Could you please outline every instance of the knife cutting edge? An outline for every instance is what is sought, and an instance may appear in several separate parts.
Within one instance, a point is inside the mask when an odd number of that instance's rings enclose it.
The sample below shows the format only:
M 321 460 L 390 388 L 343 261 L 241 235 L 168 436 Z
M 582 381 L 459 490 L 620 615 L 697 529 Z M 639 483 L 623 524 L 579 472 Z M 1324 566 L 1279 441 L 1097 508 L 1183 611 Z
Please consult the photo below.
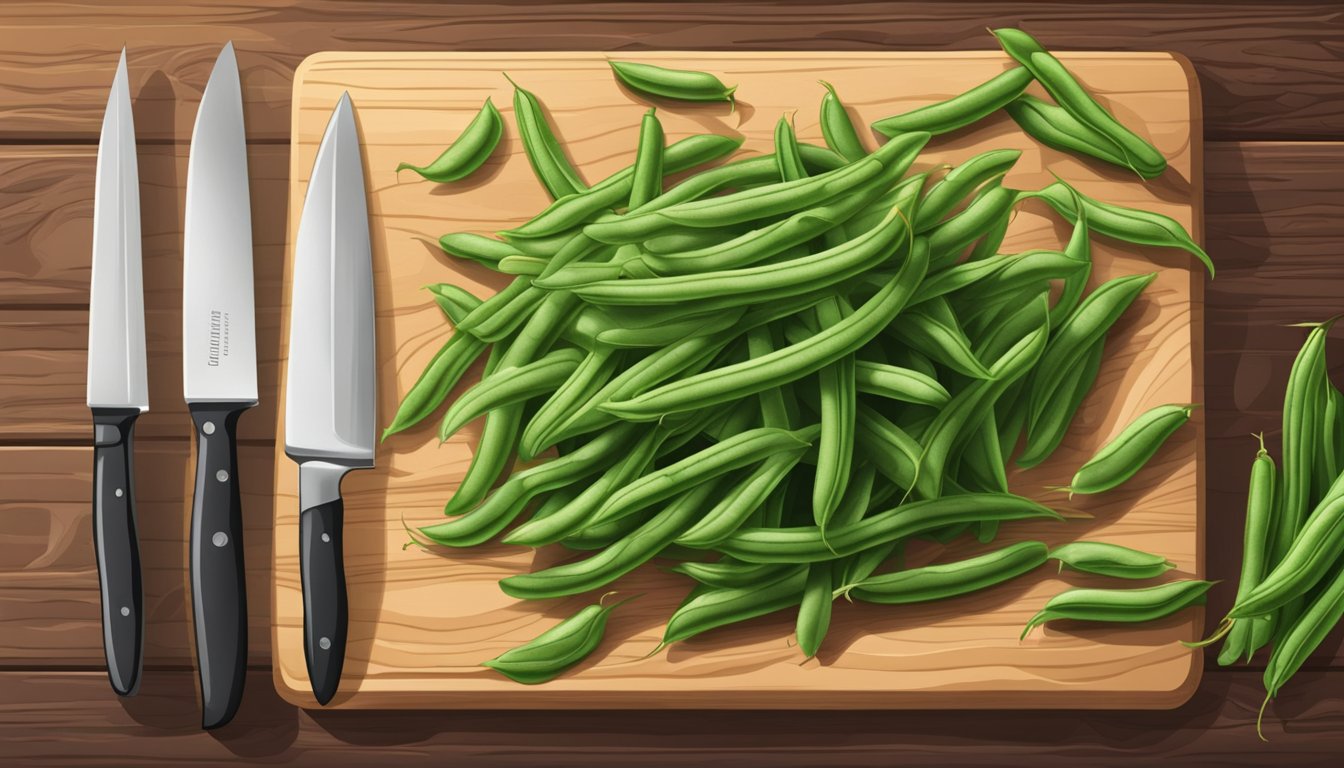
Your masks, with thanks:
M 304 611 L 304 649 L 312 690 L 319 704 L 327 704 L 337 691 L 345 654 L 348 610 L 342 550 L 344 506 L 339 485 L 348 470 L 374 467 L 375 425 L 375 345 L 372 261 L 362 159 L 352 104 L 347 92 L 335 107 L 317 152 L 298 227 L 292 285 L 285 411 L 285 452 L 299 465 L 300 561 Z
M 108 100 L 100 135 L 96 169 L 86 399 L 94 424 L 94 465 L 93 510 L 95 550 L 100 583 L 103 638 L 110 684 L 119 695 L 133 695 L 138 689 L 142 660 L 143 616 L 141 573 L 134 506 L 133 433 L 136 417 L 148 410 L 137 157 L 125 52 L 123 48 Z
M 241 88 L 233 46 L 229 42 L 220 53 L 202 97 L 190 148 L 186 196 L 183 283 L 183 391 L 195 427 L 197 454 L 189 543 L 192 601 L 198 669 L 201 688 L 203 728 L 212 729 L 229 722 L 239 706 L 245 680 L 247 649 L 247 617 L 242 522 L 236 447 L 236 428 L 241 413 L 257 404 L 257 389 L 250 205 Z

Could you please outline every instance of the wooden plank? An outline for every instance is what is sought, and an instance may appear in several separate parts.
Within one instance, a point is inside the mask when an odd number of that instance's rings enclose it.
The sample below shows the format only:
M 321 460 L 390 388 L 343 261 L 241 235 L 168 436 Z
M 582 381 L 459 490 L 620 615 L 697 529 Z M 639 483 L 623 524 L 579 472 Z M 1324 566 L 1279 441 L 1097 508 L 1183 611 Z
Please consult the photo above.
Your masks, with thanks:
M 1070 582 L 1047 575 L 957 601 L 900 610 L 844 605 L 837 609 L 831 644 L 807 664 L 787 642 L 794 619 L 787 613 L 655 653 L 665 621 L 688 590 L 685 581 L 645 566 L 609 587 L 644 596 L 615 615 L 606 645 L 579 671 L 539 688 L 525 688 L 479 667 L 479 663 L 529 639 L 595 595 L 521 605 L 498 590 L 497 578 L 540 567 L 562 555 L 497 545 L 456 552 L 404 551 L 404 522 L 432 523 L 470 460 L 471 430 L 442 447 L 423 432 L 387 441 L 373 471 L 352 473 L 345 481 L 346 574 L 351 596 L 350 646 L 337 705 L 357 707 L 505 707 L 568 706 L 759 707 L 1174 706 L 1190 694 L 1198 675 L 1198 661 L 1176 642 L 1197 632 L 1191 612 L 1133 633 L 1048 631 L 1018 642 L 1019 629 L 1047 598 Z M 397 180 L 392 170 L 400 157 L 433 155 L 444 132 L 454 133 L 485 96 L 507 105 L 509 86 L 493 76 L 502 69 L 536 92 L 556 95 L 547 105 L 566 136 L 566 150 L 597 179 L 631 161 L 642 106 L 628 103 L 600 54 L 333 54 L 310 58 L 297 75 L 291 199 L 300 200 L 331 105 L 348 89 L 358 114 L 370 192 L 381 370 L 380 406 L 384 422 L 443 337 L 443 323 L 420 287 L 438 275 L 482 292 L 477 265 L 445 267 L 417 241 L 448 228 L 492 231 L 514 224 L 544 203 L 516 136 L 508 135 L 485 179 L 447 205 L 431 185 Z M 1085 534 L 1168 555 L 1186 576 L 1202 573 L 1197 485 L 1201 417 L 1178 437 L 1144 478 L 1103 499 L 1069 501 L 1040 489 L 1063 483 L 1098 445 L 1143 411 L 1160 403 L 1199 401 L 1201 267 L 1184 254 L 1097 244 L 1095 280 L 1157 269 L 1157 279 L 1114 340 L 1097 386 L 1065 445 L 1048 463 L 1015 479 L 1015 487 L 1048 503 L 1095 514 Z M 959 161 L 990 147 L 1017 147 L 1025 152 L 1005 184 L 1037 189 L 1059 173 L 1096 197 L 1165 212 L 1190 227 L 1198 219 L 1200 198 L 1198 106 L 1181 62 L 1161 54 L 1079 54 L 1067 59 L 1119 112 L 1145 118 L 1142 131 L 1170 158 L 1171 172 L 1153 185 L 1136 184 L 1131 174 L 1094 167 L 1040 148 L 1006 119 L 930 146 L 918 168 Z M 720 71 L 754 96 L 732 113 L 723 104 L 663 116 L 669 140 L 707 129 L 743 134 L 747 151 L 769 150 L 777 117 L 798 101 L 798 88 L 819 76 L 835 85 L 860 120 L 938 100 L 1002 71 L 993 54 L 771 54 L 657 55 L 664 66 Z M 276 485 L 276 677 L 284 695 L 297 702 L 310 701 L 302 638 L 293 475 L 282 475 Z M 1058 245 L 1063 230 L 1038 204 L 1020 210 L 1004 250 Z M 1017 525 L 1005 534 L 1057 543 L 1084 535 L 1079 526 Z M 803 138 L 821 140 L 816 118 L 799 113 L 796 127 Z M 906 83 L 899 98 L 877 83 Z
M 118 52 L 126 44 L 139 136 L 187 142 L 202 89 L 220 45 L 233 38 L 240 54 L 250 136 L 275 140 L 288 138 L 289 78 L 306 55 L 323 50 L 710 50 L 988 50 L 996 47 L 984 28 L 1020 24 L 1055 49 L 1174 51 L 1193 60 L 1204 86 L 1207 136 L 1222 139 L 1334 138 L 1344 133 L 1344 110 L 1336 96 L 1344 87 L 1344 60 L 1335 54 L 1344 41 L 1344 24 L 1336 2 L 1226 3 L 1214 9 L 1201 2 L 1016 3 L 930 2 L 771 3 L 765 24 L 759 7 L 749 3 L 613 3 L 517 4 L 392 2 L 295 4 L 278 0 L 260 0 L 224 5 L 139 2 L 108 5 L 84 1 L 56 6 L 31 0 L 6 4 L 4 29 L 0 29 L 0 104 L 7 108 L 0 138 L 95 139 Z
M 7 223 L 0 240 L 6 257 L 0 261 L 0 307 L 32 305 L 86 305 L 89 289 L 96 146 L 0 146 L 0 217 Z M 180 312 L 181 300 L 184 192 L 187 172 L 187 146 L 139 146 L 143 275 L 146 309 Z M 248 150 L 255 254 L 255 277 L 258 306 L 275 306 L 280 288 L 280 261 L 283 254 L 288 146 L 253 146 Z
M 1211 672 L 1191 701 L 1173 711 L 1054 712 L 1029 710 L 956 712 L 802 711 L 674 713 L 643 710 L 478 712 L 315 712 L 297 711 L 278 698 L 262 671 L 250 674 L 238 717 L 221 731 L 201 732 L 191 672 L 149 672 L 137 698 L 117 699 L 100 673 L 0 672 L 0 737 L 10 764 L 81 766 L 232 766 L 244 761 L 327 768 L 375 764 L 517 766 L 705 766 L 709 768 L 773 768 L 826 765 L 836 768 L 886 767 L 894 764 L 980 766 L 1025 765 L 1068 768 L 1080 765 L 1207 766 L 1330 765 L 1344 752 L 1344 671 L 1304 671 L 1284 690 L 1265 716 L 1266 744 L 1256 737 L 1255 718 L 1264 692 L 1256 672 Z
M 0 665 L 69 666 L 100 667 L 104 664 L 90 506 L 92 470 L 92 449 L 71 447 L 5 448 L 0 448 L 0 616 Z M 145 664 L 179 666 L 194 663 L 194 650 L 189 637 L 191 617 L 187 565 L 187 545 L 194 461 L 186 442 L 145 440 L 137 443 L 135 496 L 141 549 L 145 615 Z M 249 592 L 249 657 L 253 663 L 267 663 L 269 652 L 272 457 L 269 446 L 243 446 L 239 456 Z

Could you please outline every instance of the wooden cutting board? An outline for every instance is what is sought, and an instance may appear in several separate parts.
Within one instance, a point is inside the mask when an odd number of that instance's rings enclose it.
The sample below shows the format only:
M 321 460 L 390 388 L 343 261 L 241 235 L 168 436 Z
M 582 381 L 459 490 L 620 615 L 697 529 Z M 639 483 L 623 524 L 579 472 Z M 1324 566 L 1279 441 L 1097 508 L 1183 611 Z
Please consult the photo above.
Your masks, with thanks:
M 1188 698 L 1199 681 L 1201 657 L 1178 644 L 1203 628 L 1202 608 L 1136 627 L 1054 625 L 1019 642 L 1022 625 L 1050 596 L 1072 585 L 1106 585 L 1107 579 L 1053 573 L 1051 568 L 988 592 L 933 604 L 899 607 L 838 603 L 829 637 L 817 658 L 805 661 L 793 643 L 791 611 L 705 635 L 650 656 L 666 620 L 689 588 L 686 579 L 646 566 L 616 584 L 623 594 L 645 594 L 614 614 L 601 648 L 576 669 L 543 686 L 522 687 L 479 665 L 593 601 L 591 596 L 523 603 L 504 595 L 495 584 L 503 576 L 549 565 L 567 554 L 494 545 L 450 552 L 407 548 L 404 526 L 434 523 L 469 463 L 478 424 L 440 448 L 428 422 L 379 446 L 376 470 L 353 472 L 345 479 L 347 575 L 350 599 L 349 645 L 342 686 L 331 707 L 375 708 L 696 707 L 799 708 L 1174 707 Z M 482 268 L 446 258 L 431 243 L 452 230 L 488 233 L 520 223 L 548 203 L 522 153 L 503 70 L 542 99 L 569 154 L 591 184 L 631 162 L 645 102 L 616 84 L 601 53 L 317 54 L 295 74 L 289 240 L 292 245 L 316 148 L 333 104 L 348 89 L 357 108 L 366 165 L 376 287 L 380 426 L 389 422 L 400 398 L 451 332 L 422 285 L 448 280 L 484 296 L 506 282 Z M 1102 540 L 1160 553 L 1178 564 L 1171 578 L 1202 575 L 1201 411 L 1136 478 L 1114 494 L 1068 499 L 1043 487 L 1064 484 L 1082 461 L 1138 414 L 1161 403 L 1201 401 L 1202 270 L 1180 251 L 1124 248 L 1095 243 L 1093 282 L 1156 269 L 1158 278 L 1111 333 L 1098 383 L 1051 462 L 1013 477 L 1014 489 L 1090 519 L 1061 523 L 1005 525 L 999 543 L 1037 537 L 1052 544 L 1078 539 Z M 956 94 L 1005 69 L 1008 59 L 996 52 L 940 54 L 870 53 L 641 53 L 637 60 L 714 72 L 740 87 L 736 112 L 723 105 L 658 104 L 669 142 L 697 132 L 740 133 L 747 153 L 770 152 L 775 120 L 792 111 L 801 138 L 821 142 L 816 113 L 824 80 L 833 83 L 859 125 Z M 1058 174 L 1092 197 L 1170 214 L 1200 238 L 1202 193 L 1200 100 L 1193 71 L 1185 59 L 1158 53 L 1086 53 L 1061 56 L 1093 93 L 1170 158 L 1169 172 L 1146 185 L 1128 173 L 1043 149 L 1001 114 L 976 129 L 935 140 L 919 165 L 959 161 L 986 148 L 1019 147 L 1025 152 L 1005 184 L 1036 189 Z M 277 450 L 275 513 L 274 671 L 281 696 L 300 705 L 313 706 L 301 643 L 301 595 L 298 571 L 296 467 Z M 488 166 L 461 184 L 435 185 L 393 170 L 400 161 L 428 162 L 469 123 L 486 97 L 492 97 L 508 123 L 504 140 Z M 1069 230 L 1037 202 L 1022 206 L 1003 250 L 1061 246 Z M 935 547 L 913 547 L 907 562 L 918 565 L 940 555 Z M 941 557 L 965 556 L 984 548 L 960 539 Z

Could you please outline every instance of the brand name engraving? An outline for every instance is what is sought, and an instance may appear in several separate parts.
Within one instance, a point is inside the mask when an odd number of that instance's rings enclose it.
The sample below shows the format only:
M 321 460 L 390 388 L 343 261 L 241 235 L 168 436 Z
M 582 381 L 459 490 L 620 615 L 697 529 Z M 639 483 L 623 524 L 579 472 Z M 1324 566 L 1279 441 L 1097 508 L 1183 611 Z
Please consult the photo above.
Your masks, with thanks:
M 213 367 L 219 367 L 221 357 L 228 357 L 229 318 L 228 314 L 219 310 L 211 310 L 210 315 L 207 365 Z

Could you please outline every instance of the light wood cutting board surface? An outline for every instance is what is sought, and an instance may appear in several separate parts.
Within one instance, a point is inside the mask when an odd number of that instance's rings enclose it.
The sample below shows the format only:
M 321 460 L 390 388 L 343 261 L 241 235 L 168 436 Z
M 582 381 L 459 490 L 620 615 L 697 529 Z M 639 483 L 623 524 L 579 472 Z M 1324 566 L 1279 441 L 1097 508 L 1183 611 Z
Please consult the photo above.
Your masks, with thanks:
M 790 611 L 703 636 L 651 656 L 665 621 L 690 587 L 685 579 L 646 566 L 616 584 L 624 594 L 646 593 L 614 614 L 602 647 L 576 669 L 543 686 L 522 687 L 479 664 L 533 637 L 592 600 L 591 596 L 522 603 L 498 590 L 498 578 L 557 562 L 565 552 L 490 545 L 457 552 L 406 548 L 404 525 L 435 523 L 471 459 L 477 424 L 439 448 L 432 420 L 379 446 L 376 470 L 353 472 L 345 478 L 347 575 L 351 613 L 346 669 L 333 708 L 713 707 L 788 708 L 1174 707 L 1190 696 L 1199 681 L 1200 657 L 1179 645 L 1203 627 L 1201 608 L 1135 628 L 1056 625 L 1018 641 L 1022 625 L 1050 596 L 1072 585 L 1106 585 L 1104 578 L 1055 574 L 1049 569 L 982 594 L 927 605 L 896 607 L 837 603 L 831 632 L 818 658 L 805 661 L 793 643 Z M 540 97 L 569 155 L 591 184 L 631 162 L 644 102 L 615 83 L 601 53 L 322 54 L 308 58 L 295 76 L 286 284 L 292 267 L 292 242 L 316 149 L 331 109 L 344 90 L 353 97 L 363 141 L 373 244 L 379 364 L 379 425 L 388 423 L 400 398 L 451 332 L 422 285 L 450 281 L 483 296 L 506 283 L 486 269 L 448 259 L 429 244 L 448 231 L 491 232 L 521 223 L 548 203 L 523 154 L 512 112 L 512 92 L 502 70 Z M 1139 413 L 1161 403 L 1201 401 L 1202 272 L 1183 252 L 1124 247 L 1096 240 L 1093 284 L 1124 274 L 1157 271 L 1159 276 L 1111 333 L 1101 373 L 1063 445 L 1046 465 L 1012 475 L 1014 489 L 1059 509 L 1092 516 L 1066 523 L 1004 525 L 999 544 L 1036 537 L 1052 544 L 1079 539 L 1103 540 L 1160 553 L 1178 564 L 1172 578 L 1202 575 L 1202 417 L 1197 414 L 1136 478 L 1114 494 L 1068 499 L 1043 487 L 1065 484 L 1077 466 Z M 1007 67 L 1002 54 L 708 53 L 639 53 L 637 60 L 712 71 L 741 88 L 735 113 L 723 105 L 658 105 L 670 142 L 706 130 L 742 134 L 745 153 L 771 152 L 773 125 L 781 114 L 792 111 L 800 138 L 821 143 L 816 113 L 823 79 L 834 84 L 859 125 L 959 93 Z M 1202 184 L 1199 95 L 1189 64 L 1166 53 L 1061 54 L 1089 89 L 1169 158 L 1169 172 L 1146 185 L 1128 173 L 1047 150 L 1026 137 L 1002 114 L 973 130 L 934 140 L 918 167 L 960 161 L 983 149 L 1015 146 L 1025 152 L 1005 184 L 1038 189 L 1056 173 L 1094 197 L 1172 215 L 1200 239 Z M 274 677 L 282 697 L 313 706 L 304 663 L 298 558 L 297 469 L 277 451 L 275 508 Z M 393 170 L 400 161 L 428 162 L 463 130 L 487 96 L 505 113 L 505 139 L 486 168 L 456 185 L 435 185 Z M 1039 203 L 1030 203 L 1015 217 L 1004 251 L 1060 245 L 1068 230 Z M 957 541 L 944 555 L 929 546 L 910 549 L 910 564 L 980 552 L 974 541 Z

